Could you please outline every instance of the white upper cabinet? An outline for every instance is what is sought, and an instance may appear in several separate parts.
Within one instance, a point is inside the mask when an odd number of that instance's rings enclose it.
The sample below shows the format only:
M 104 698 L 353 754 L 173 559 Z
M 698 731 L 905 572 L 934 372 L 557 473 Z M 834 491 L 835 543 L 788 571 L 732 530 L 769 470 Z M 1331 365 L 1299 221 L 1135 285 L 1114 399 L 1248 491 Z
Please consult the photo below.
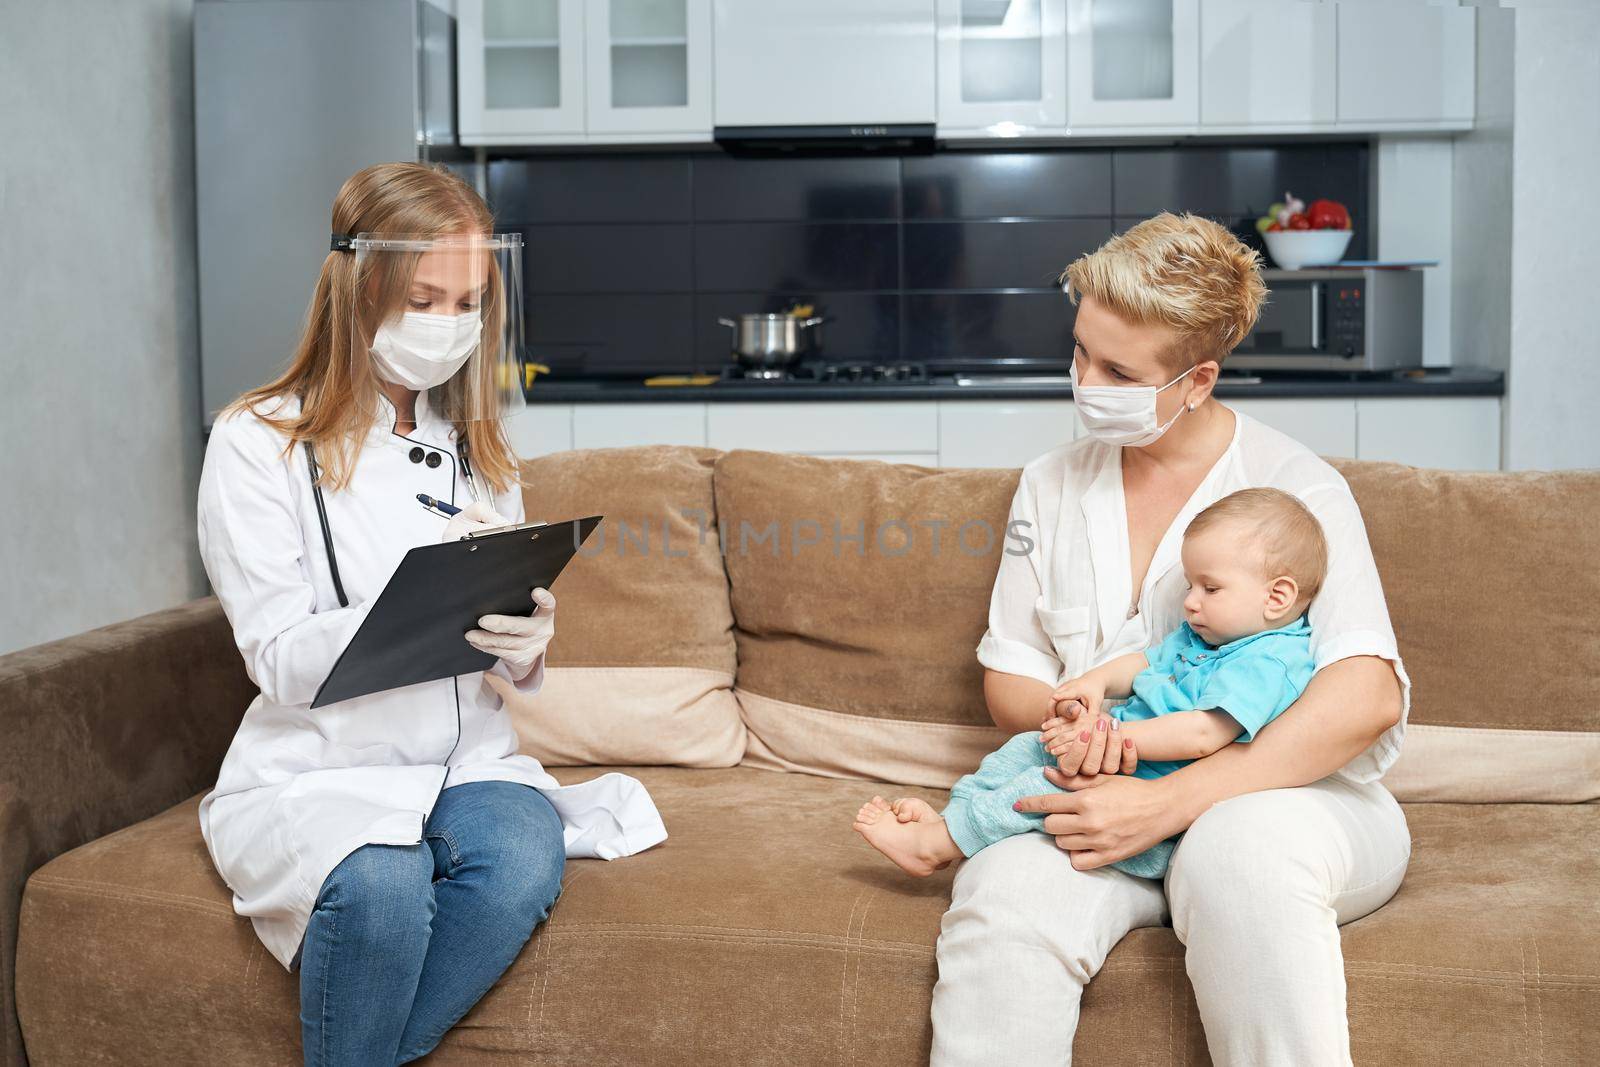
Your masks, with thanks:
M 580 140 L 585 128 L 584 85 L 584 0 L 457 0 L 459 128 L 462 143 L 533 143 L 550 140 Z
M 1391 0 L 1381 4 L 1343 2 L 1336 6 L 1338 29 L 1338 121 L 1341 126 L 1365 129 L 1408 128 L 1469 128 L 1475 113 L 1476 10 L 1471 7 L 1443 6 Z
M 1070 127 L 1196 127 L 1199 120 L 1199 0 L 1068 0 L 1068 114 Z
M 941 131 L 981 132 L 999 136 L 1023 135 L 1042 130 L 1060 131 L 1066 124 L 1066 0 L 938 0 L 938 125 Z
M 698 134 L 709 138 L 711 127 L 711 0 L 590 0 L 586 30 L 587 78 L 587 127 L 590 134 Z
M 714 126 L 765 126 L 919 124 L 935 122 L 935 0 L 809 0 L 803 3 L 714 0 Z
M 468 146 L 705 141 L 716 127 L 937 125 L 939 135 L 954 138 L 1099 136 L 1467 130 L 1474 120 L 1476 9 L 1440 0 L 783 0 L 456 0 L 459 140 Z
M 1338 37 L 1335 5 L 1297 0 L 1202 0 L 1200 12 L 1201 123 L 1203 127 L 1260 127 L 1286 131 L 1331 126 L 1336 120 Z

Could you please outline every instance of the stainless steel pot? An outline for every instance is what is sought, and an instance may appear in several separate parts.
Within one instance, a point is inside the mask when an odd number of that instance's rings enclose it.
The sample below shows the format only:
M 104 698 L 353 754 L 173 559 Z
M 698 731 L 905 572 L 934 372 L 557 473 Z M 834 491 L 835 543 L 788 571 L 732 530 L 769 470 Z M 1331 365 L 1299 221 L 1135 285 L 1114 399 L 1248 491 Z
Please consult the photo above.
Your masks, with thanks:
M 823 317 L 799 318 L 785 313 L 741 314 L 738 319 L 718 318 L 718 323 L 734 330 L 733 352 L 739 365 L 750 370 L 780 372 L 795 362 L 816 344 L 816 327 L 824 321 Z

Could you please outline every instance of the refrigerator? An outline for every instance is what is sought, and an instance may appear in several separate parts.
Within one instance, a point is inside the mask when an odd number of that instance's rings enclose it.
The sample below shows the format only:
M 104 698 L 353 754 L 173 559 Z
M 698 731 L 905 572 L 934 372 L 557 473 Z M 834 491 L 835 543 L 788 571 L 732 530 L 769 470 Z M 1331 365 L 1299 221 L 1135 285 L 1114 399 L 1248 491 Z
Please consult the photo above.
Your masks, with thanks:
M 328 248 L 331 204 L 344 179 L 365 166 L 384 161 L 427 160 L 470 166 L 470 157 L 455 144 L 455 19 L 435 0 L 196 0 L 194 16 L 195 144 L 202 421 L 208 430 L 217 410 L 247 389 L 266 382 L 286 366 L 303 326 L 308 301 Z

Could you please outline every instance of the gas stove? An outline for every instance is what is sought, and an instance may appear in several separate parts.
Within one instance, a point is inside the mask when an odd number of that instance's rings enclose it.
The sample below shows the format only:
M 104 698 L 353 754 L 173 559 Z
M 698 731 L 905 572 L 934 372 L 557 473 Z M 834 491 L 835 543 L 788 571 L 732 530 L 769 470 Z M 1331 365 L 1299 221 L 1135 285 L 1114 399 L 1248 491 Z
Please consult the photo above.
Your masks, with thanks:
M 906 383 L 925 384 L 929 381 L 926 367 L 921 363 L 901 362 L 872 363 L 860 362 L 800 364 L 789 368 L 753 369 L 731 364 L 724 367 L 719 377 L 720 382 L 763 383 L 886 384 Z

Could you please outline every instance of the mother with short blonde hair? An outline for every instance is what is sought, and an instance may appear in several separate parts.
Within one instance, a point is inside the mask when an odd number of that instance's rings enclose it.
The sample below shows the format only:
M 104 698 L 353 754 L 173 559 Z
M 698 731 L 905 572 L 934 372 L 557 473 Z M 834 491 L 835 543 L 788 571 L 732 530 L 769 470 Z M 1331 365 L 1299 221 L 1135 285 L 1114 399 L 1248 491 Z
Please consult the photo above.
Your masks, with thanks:
M 1009 516 L 1034 532 L 1035 550 L 1002 559 L 979 652 L 990 716 L 1007 732 L 1034 731 L 1051 712 L 1053 687 L 1115 657 L 1146 649 L 1183 622 L 1186 584 L 1179 553 L 1184 528 L 1205 506 L 1239 489 L 1267 486 L 1293 493 L 1319 518 L 1329 544 L 1328 578 L 1309 611 L 1316 673 L 1300 698 L 1248 744 L 1236 743 L 1159 779 L 1126 776 L 1137 753 L 1107 748 L 1109 730 L 1085 729 L 1070 756 L 1076 776 L 1048 772 L 1063 792 L 1024 800 L 1053 836 L 1026 833 L 989 846 L 960 867 L 938 945 L 939 979 L 933 998 L 934 1065 L 1069 1063 L 1083 989 L 1130 928 L 1171 924 L 1182 943 L 1213 1061 L 1225 1064 L 1349 1064 L 1350 1058 L 1339 926 L 1374 911 L 1396 892 L 1409 860 L 1410 838 L 1401 809 L 1379 780 L 1398 754 L 1410 693 L 1360 512 L 1342 476 L 1303 445 L 1220 403 L 1212 396 L 1222 362 L 1253 326 L 1266 296 L 1257 256 L 1220 225 L 1202 218 L 1161 214 L 1119 235 L 1066 269 L 1063 286 L 1078 306 L 1072 368 L 1074 399 L 1086 434 L 1026 465 Z M 1183 832 L 1164 882 L 1139 878 L 1107 865 Z

